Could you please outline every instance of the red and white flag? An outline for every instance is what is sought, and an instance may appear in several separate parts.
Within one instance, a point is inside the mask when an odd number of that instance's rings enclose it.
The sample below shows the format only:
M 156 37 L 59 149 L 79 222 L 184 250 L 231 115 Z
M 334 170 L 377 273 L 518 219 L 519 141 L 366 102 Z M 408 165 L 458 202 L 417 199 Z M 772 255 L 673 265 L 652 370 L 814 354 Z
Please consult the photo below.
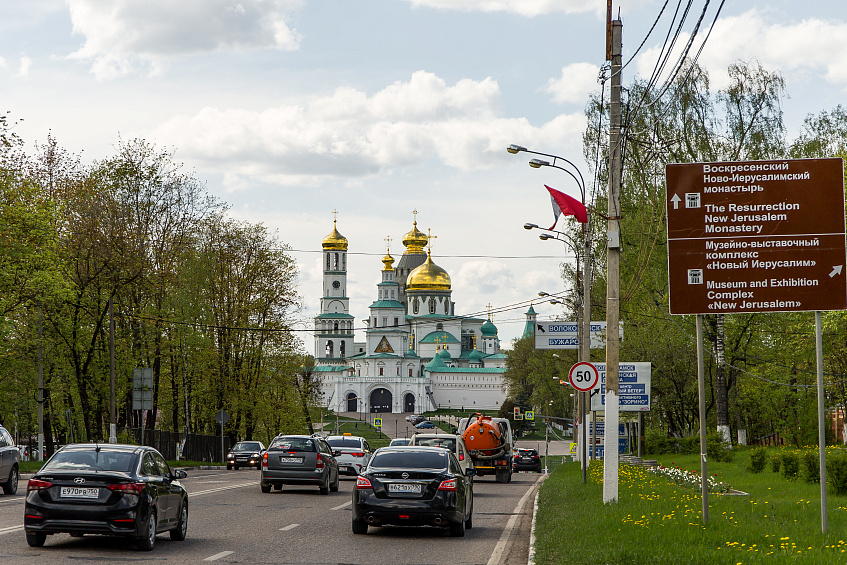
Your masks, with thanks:
M 554 215 L 554 223 L 550 230 L 554 229 L 558 220 L 561 215 L 573 215 L 581 223 L 587 223 L 587 212 L 585 207 L 582 203 L 562 192 L 545 185 L 545 187 L 550 194 Z

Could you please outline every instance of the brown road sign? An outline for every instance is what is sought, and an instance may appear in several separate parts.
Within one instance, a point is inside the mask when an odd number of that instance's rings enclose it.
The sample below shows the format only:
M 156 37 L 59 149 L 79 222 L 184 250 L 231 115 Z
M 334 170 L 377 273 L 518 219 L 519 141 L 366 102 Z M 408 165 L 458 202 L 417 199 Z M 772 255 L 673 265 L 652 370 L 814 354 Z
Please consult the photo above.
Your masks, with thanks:
M 842 159 L 837 159 L 802 160 L 668 165 L 667 173 L 668 253 L 670 297 L 670 312 L 674 314 L 832 310 L 847 309 L 847 290 L 845 266 L 845 223 Z

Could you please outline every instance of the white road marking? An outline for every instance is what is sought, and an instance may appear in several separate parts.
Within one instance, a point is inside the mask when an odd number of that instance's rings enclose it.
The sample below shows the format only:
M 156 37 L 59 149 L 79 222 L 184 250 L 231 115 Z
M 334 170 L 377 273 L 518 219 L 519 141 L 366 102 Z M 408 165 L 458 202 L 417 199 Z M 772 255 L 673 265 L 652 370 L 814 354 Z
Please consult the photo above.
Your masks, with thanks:
M 339 510 L 347 507 L 352 505 L 352 500 L 341 505 L 331 508 L 331 510 Z
M 287 526 L 283 527 L 278 530 L 282 531 L 286 531 L 291 530 L 299 526 L 301 524 L 298 524 L 294 523 L 296 524 L 291 524 Z
M 224 551 L 206 558 L 202 561 L 215 561 L 227 556 L 228 556 L 234 553 L 233 551 Z
M 20 525 L 16 526 L 8 527 L 4 528 L 0 528 L 0 535 L 20 531 L 24 529 L 24 525 Z
M 486 565 L 499 565 L 502 559 L 505 550 L 508 544 L 509 539 L 526 502 L 533 493 L 538 485 L 544 477 L 542 474 L 534 484 L 523 496 L 518 503 L 504 530 Z
M 189 491 L 188 493 L 191 497 L 196 496 L 218 492 L 225 490 L 240 488 L 250 486 L 256 486 L 258 482 L 251 482 L 249 483 L 245 483 L 233 485 L 229 485 L 210 489 L 201 491 L 193 492 Z

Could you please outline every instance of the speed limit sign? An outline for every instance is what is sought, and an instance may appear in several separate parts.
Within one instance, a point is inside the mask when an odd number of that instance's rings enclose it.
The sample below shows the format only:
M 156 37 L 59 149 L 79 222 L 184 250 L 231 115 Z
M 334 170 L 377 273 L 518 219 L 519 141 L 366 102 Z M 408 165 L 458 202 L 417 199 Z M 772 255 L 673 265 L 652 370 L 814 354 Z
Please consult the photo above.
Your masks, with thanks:
M 571 367 L 568 377 L 570 384 L 576 389 L 583 392 L 589 391 L 595 388 L 599 383 L 599 373 L 596 367 L 589 362 L 579 362 Z

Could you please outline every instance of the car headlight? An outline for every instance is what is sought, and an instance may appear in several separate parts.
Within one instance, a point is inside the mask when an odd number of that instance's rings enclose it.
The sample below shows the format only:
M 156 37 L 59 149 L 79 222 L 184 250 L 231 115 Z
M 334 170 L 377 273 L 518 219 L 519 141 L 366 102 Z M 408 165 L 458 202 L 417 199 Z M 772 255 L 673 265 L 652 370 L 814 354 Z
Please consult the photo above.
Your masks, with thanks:
M 251 457 L 256 458 L 260 457 L 258 453 L 253 453 L 251 456 Z
M 228 453 L 227 456 L 227 458 L 233 458 L 233 454 L 232 453 Z

